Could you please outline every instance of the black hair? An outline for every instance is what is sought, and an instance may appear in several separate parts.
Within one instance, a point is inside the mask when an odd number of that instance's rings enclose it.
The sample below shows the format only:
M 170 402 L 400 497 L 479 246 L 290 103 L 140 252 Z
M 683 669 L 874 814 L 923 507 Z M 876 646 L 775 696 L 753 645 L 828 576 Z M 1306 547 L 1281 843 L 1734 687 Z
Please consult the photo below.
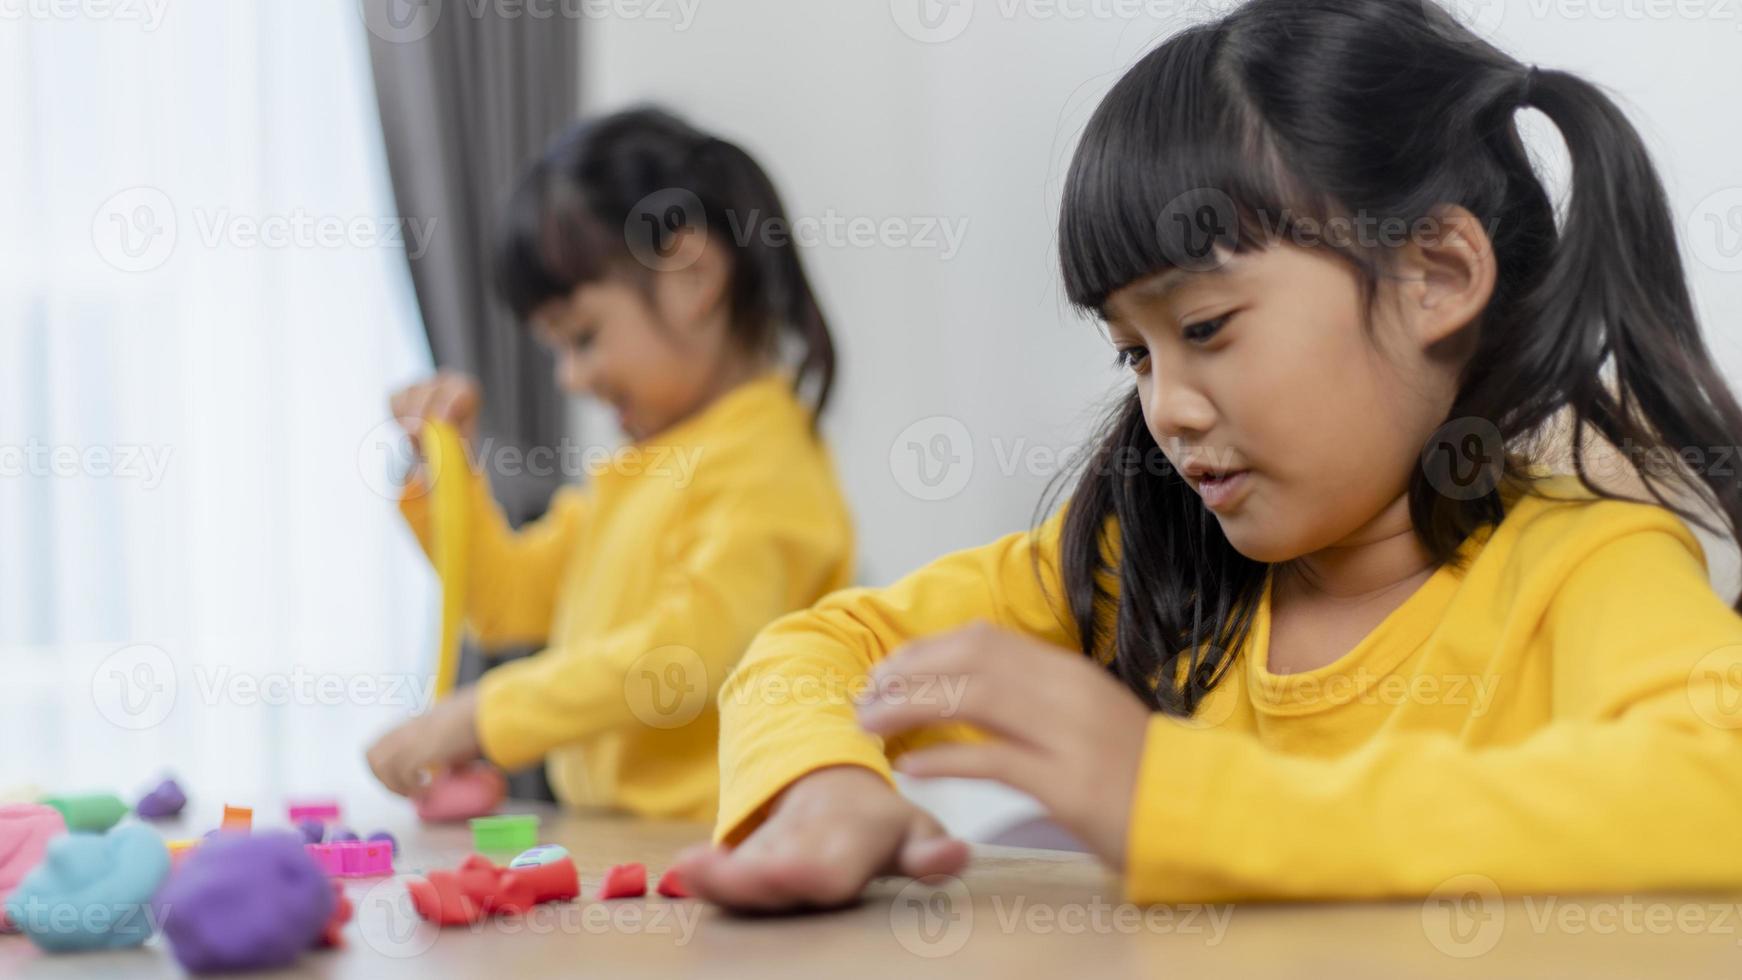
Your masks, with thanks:
M 800 348 L 794 387 L 809 388 L 814 418 L 825 410 L 835 381 L 836 354 L 829 328 L 791 237 L 759 233 L 787 226 L 786 212 L 772 181 L 752 157 L 736 144 L 704 132 L 671 113 L 655 107 L 641 107 L 581 122 L 559 135 L 520 181 L 509 202 L 497 236 L 493 264 L 498 293 L 523 321 L 546 303 L 568 297 L 576 287 L 619 273 L 648 286 L 652 275 L 673 259 L 680 231 L 701 231 L 728 251 L 731 259 L 729 297 L 732 331 L 747 351 L 778 353 L 788 333 Z
M 1439 564 L 1452 561 L 1471 532 L 1500 521 L 1517 494 L 1535 491 L 1531 466 L 1552 424 L 1571 419 L 1575 473 L 1599 497 L 1629 500 L 1593 483 L 1583 457 L 1592 430 L 1613 448 L 1722 447 L 1742 431 L 1742 412 L 1701 339 L 1665 194 L 1640 136 L 1611 98 L 1575 74 L 1526 66 L 1477 36 L 1432 0 L 1252 0 L 1224 17 L 1174 35 L 1123 75 L 1093 113 L 1074 156 L 1063 195 L 1059 239 L 1065 292 L 1077 308 L 1103 317 L 1108 296 L 1131 283 L 1222 250 L 1240 253 L 1265 247 L 1304 219 L 1416 222 L 1451 204 L 1464 207 L 1489 230 L 1498 270 L 1493 295 L 1482 315 L 1446 421 L 1478 420 L 1497 434 L 1491 483 L 1468 494 L 1440 492 L 1426 464 L 1414 468 L 1407 491 L 1414 533 Z M 1119 464 L 1158 454 L 1134 390 L 1121 396 L 1075 484 L 1061 533 L 1060 574 L 1081 645 L 1156 710 L 1188 716 L 1217 682 L 1247 638 L 1269 567 L 1236 551 L 1177 471 Z M 1655 502 L 1720 535 L 1742 536 L 1742 487 L 1711 472 L 1694 473 L 1649 452 L 1632 465 Z M 1549 117 L 1567 144 L 1573 172 L 1562 228 L 1513 119 L 1527 105 Z M 1329 239 L 1323 245 L 1352 265 L 1364 284 L 1368 312 L 1394 250 Z M 1665 495 L 1669 484 L 1689 492 L 1722 518 L 1723 529 Z

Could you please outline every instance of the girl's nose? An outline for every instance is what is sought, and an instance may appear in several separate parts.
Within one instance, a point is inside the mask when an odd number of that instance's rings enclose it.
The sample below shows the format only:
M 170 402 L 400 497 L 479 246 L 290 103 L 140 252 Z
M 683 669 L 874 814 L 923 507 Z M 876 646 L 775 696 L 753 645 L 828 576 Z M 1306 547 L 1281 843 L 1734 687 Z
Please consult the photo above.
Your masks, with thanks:
M 569 393 L 575 395 L 593 395 L 597 382 L 597 370 L 590 359 L 573 352 L 567 352 L 560 358 L 558 374 L 559 385 Z
M 1165 446 L 1180 440 L 1194 440 L 1208 432 L 1215 423 L 1214 406 L 1201 390 L 1177 377 L 1164 378 L 1160 370 L 1151 373 L 1146 422 L 1158 446 Z

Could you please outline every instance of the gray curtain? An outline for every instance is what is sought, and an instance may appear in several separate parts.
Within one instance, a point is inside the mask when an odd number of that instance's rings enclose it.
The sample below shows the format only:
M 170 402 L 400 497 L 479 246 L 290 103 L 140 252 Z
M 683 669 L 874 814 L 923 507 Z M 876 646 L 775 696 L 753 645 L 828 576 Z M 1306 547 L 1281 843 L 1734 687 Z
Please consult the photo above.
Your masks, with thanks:
M 456 3 L 417 4 L 402 0 L 362 0 L 388 165 L 399 214 L 433 223 L 431 240 L 421 256 L 408 256 L 415 292 L 437 367 L 470 373 L 482 383 L 485 404 L 479 427 L 480 444 L 514 448 L 520 461 L 531 447 L 555 447 L 565 435 L 566 405 L 554 382 L 551 361 L 492 294 L 488 263 L 497 218 L 519 176 L 557 131 L 574 119 L 579 109 L 578 20 L 502 15 L 516 8 Z M 541 515 L 562 475 L 490 472 L 493 490 L 514 524 Z M 549 797 L 541 771 L 510 776 L 515 795 Z M 461 682 L 475 680 L 485 666 L 475 651 L 467 651 L 461 666 Z

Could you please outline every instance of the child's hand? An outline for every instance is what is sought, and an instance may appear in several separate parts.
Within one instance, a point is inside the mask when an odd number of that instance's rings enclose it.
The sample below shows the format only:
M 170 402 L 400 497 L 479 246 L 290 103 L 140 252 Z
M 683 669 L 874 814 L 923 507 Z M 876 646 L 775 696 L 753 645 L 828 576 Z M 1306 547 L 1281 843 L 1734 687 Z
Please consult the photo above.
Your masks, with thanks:
M 839 906 L 853 902 L 874 877 L 891 873 L 917 877 L 958 872 L 968 860 L 966 844 L 948 836 L 935 820 L 895 792 L 878 774 L 857 766 L 838 766 L 815 771 L 791 784 L 777 800 L 769 817 L 732 851 L 703 844 L 682 852 L 675 861 L 679 876 L 695 895 L 729 908 L 750 911 L 782 911 Z
M 475 432 L 477 416 L 481 408 L 481 391 L 477 381 L 468 376 L 450 372 L 441 372 L 431 378 L 403 389 L 390 397 L 390 411 L 409 436 L 414 450 L 422 458 L 421 437 L 424 420 L 444 421 L 452 425 L 469 445 Z
M 450 697 L 437 703 L 426 713 L 403 724 L 384 735 L 366 751 L 366 759 L 376 778 L 391 792 L 404 796 L 414 795 L 422 786 L 424 774 L 432 770 L 438 771 L 476 759 L 481 752 L 476 729 L 477 696 L 475 686 L 454 691 Z
M 868 731 L 886 736 L 945 722 L 967 722 L 994 736 L 985 743 L 954 742 L 916 750 L 899 757 L 894 767 L 910 776 L 994 779 L 1036 797 L 1060 825 L 1074 833 L 1114 869 L 1123 870 L 1131 805 L 1151 712 L 1130 690 L 1079 652 L 1062 650 L 1023 635 L 980 624 L 911 644 L 882 661 L 873 672 L 878 695 L 859 709 L 860 722 Z

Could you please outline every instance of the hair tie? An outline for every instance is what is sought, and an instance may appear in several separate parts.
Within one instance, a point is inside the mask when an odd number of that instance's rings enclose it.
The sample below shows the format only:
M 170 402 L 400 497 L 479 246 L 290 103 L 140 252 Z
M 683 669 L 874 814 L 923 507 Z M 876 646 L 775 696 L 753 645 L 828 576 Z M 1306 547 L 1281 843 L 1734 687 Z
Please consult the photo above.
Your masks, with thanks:
M 1541 73 L 1538 67 L 1532 63 L 1528 68 L 1525 74 L 1520 100 L 1522 105 L 1534 105 L 1534 95 L 1540 79 Z

